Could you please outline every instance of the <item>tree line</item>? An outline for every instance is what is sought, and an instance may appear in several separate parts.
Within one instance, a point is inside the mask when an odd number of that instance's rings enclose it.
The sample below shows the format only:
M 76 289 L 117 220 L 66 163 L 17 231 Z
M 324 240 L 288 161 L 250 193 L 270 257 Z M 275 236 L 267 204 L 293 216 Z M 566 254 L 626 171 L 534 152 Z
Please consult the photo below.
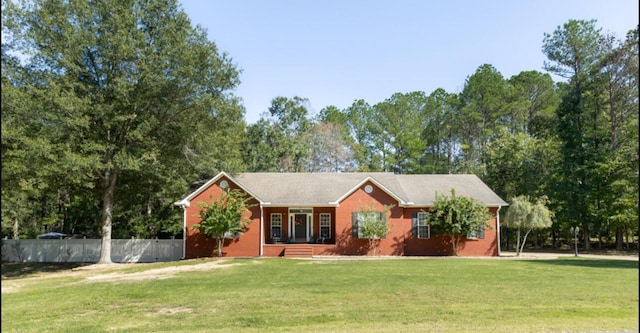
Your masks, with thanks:
M 534 243 L 558 246 L 569 237 L 570 227 L 580 226 L 584 246 L 614 244 L 619 249 L 630 245 L 638 231 L 638 27 L 622 37 L 604 33 L 595 20 L 571 20 L 542 35 L 545 72 L 527 70 L 506 79 L 492 64 L 482 64 L 466 78 L 462 91 L 399 92 L 373 105 L 359 98 L 344 110 L 330 105 L 311 115 L 308 98 L 276 96 L 256 124 L 245 124 L 242 100 L 232 92 L 240 83 L 240 70 L 229 54 L 219 50 L 200 26 L 193 27 L 176 0 L 164 0 L 82 3 L 39 0 L 28 3 L 2 2 L 2 236 L 28 238 L 47 231 L 100 236 L 105 241 L 111 238 L 182 236 L 182 211 L 172 204 L 196 185 L 193 180 L 206 180 L 222 170 L 229 172 L 324 172 L 383 171 L 399 173 L 475 173 L 506 201 L 522 195 L 535 201 L 544 197 L 554 215 L 552 227 L 530 235 Z M 507 227 L 503 236 L 505 243 L 514 238 Z M 564 78 L 555 83 L 551 74 Z

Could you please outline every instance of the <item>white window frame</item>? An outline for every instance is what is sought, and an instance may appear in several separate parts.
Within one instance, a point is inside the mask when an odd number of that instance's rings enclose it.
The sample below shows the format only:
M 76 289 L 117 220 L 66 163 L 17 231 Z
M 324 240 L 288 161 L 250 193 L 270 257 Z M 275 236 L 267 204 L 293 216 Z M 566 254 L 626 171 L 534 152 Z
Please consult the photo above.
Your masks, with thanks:
M 432 238 L 431 237 L 431 233 L 430 229 L 431 225 L 428 222 L 428 213 L 424 212 L 417 212 L 417 222 L 416 226 L 417 230 L 416 229 L 417 238 L 424 239 Z M 421 227 L 426 227 L 426 236 L 422 234 L 421 229 Z
M 326 239 L 331 238 L 331 214 L 329 213 L 320 213 L 319 216 L 319 234 L 322 239 L 323 235 L 323 228 L 327 229 L 326 237 L 323 237 Z
M 479 227 L 478 228 L 478 229 L 469 232 L 466 237 L 468 239 L 484 239 L 485 237 L 485 226 L 483 225 Z
M 357 233 L 358 238 L 362 240 L 363 236 L 361 230 L 362 226 L 367 215 L 371 215 L 384 220 L 386 226 L 387 224 L 386 217 L 383 211 L 367 211 L 365 212 L 359 211 L 357 212 L 356 213 L 356 219 L 358 228 Z M 381 236 L 381 238 L 385 238 L 386 234 Z
M 270 226 L 271 238 L 275 240 L 280 240 L 282 237 L 282 231 L 283 233 L 282 224 L 282 213 L 271 213 L 270 220 Z M 278 237 L 274 237 L 274 228 L 279 228 L 280 230 L 280 236 Z

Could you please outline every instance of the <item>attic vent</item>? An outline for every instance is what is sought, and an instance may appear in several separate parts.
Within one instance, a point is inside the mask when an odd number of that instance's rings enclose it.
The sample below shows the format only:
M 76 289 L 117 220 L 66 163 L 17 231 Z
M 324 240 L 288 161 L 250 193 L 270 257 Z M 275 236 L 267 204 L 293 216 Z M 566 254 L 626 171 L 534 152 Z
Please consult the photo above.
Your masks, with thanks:
M 228 182 L 226 180 L 222 180 L 220 183 L 220 188 L 225 189 L 228 187 Z
M 366 185 L 364 189 L 365 192 L 368 193 L 372 193 L 373 189 L 374 188 L 370 185 Z

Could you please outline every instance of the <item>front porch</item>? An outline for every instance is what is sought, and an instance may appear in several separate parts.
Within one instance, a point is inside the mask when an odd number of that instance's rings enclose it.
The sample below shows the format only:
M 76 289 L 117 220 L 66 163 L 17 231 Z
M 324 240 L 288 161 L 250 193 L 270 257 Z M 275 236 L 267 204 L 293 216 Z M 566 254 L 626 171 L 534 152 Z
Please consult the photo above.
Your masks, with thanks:
M 266 225 L 264 237 L 265 245 L 275 245 L 281 248 L 286 245 L 321 245 L 331 245 L 335 244 L 335 207 L 310 207 L 306 208 L 276 207 L 269 207 L 265 209 L 263 217 Z

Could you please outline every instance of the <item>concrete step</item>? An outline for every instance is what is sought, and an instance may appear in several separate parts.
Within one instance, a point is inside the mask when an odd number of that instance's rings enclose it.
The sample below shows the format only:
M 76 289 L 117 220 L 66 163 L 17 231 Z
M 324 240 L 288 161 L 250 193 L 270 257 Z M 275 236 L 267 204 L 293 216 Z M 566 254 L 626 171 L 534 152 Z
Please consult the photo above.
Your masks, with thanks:
M 313 248 L 311 247 L 302 247 L 296 246 L 294 247 L 290 246 L 285 248 L 284 257 L 312 257 L 313 255 Z

